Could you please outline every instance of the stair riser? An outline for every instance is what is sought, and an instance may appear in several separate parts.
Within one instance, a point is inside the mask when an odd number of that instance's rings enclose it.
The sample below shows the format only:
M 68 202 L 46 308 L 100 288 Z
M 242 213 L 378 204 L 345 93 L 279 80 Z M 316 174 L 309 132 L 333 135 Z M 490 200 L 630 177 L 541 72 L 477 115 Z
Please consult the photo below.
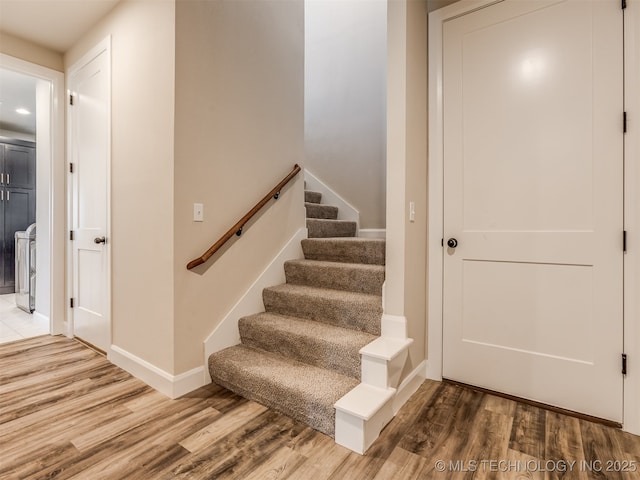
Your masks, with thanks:
M 357 263 L 381 265 L 385 264 L 385 242 L 370 242 L 338 241 L 306 239 L 302 241 L 303 251 L 306 259 L 348 263 Z
M 345 264 L 337 264 L 309 265 L 293 262 L 287 262 L 284 266 L 287 283 L 299 285 L 303 285 L 379 295 L 382 295 L 382 286 L 384 282 L 384 269 L 366 269 L 366 270 L 350 267 Z
M 272 330 L 263 322 L 253 320 L 248 317 L 239 320 L 239 328 L 241 340 L 244 345 L 278 354 L 315 366 L 333 370 L 360 380 L 361 367 L 359 350 L 363 347 L 359 345 L 349 349 L 324 341 L 320 338 L 308 338 L 288 335 L 283 332 Z
M 310 203 L 314 203 L 319 204 L 321 201 L 321 197 L 322 197 L 321 193 L 317 192 L 310 191 L 306 191 L 305 190 L 304 195 L 305 202 Z
M 308 238 L 325 238 L 348 237 L 355 237 L 356 233 L 356 223 L 348 221 L 332 220 L 307 219 Z
M 294 316 L 322 322 L 346 328 L 362 331 L 376 335 L 380 335 L 380 327 L 382 312 L 381 298 L 375 297 L 362 301 L 358 300 L 354 301 L 348 300 L 333 301 L 320 296 L 302 295 L 266 289 L 263 292 L 263 300 L 266 311 L 283 315 Z
M 324 205 L 311 203 L 305 203 L 306 215 L 307 218 L 323 219 L 327 219 L 336 220 L 338 217 L 338 208 L 333 206 Z

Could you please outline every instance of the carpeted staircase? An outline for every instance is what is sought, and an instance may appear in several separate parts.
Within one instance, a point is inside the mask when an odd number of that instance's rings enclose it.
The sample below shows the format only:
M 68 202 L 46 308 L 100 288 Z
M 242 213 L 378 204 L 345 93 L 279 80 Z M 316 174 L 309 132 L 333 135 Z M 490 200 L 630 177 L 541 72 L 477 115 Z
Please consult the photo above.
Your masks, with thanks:
M 356 222 L 351 221 L 337 220 L 338 208 L 333 206 L 325 205 L 321 204 L 321 193 L 309 191 L 305 191 L 305 205 L 307 221 L 308 234 L 309 238 L 355 237 L 357 230 Z
M 356 222 L 337 220 L 338 208 L 321 204 L 320 193 L 305 191 L 305 201 L 309 238 L 302 241 L 304 259 L 285 262 L 286 283 L 264 289 L 263 300 L 266 311 L 240 319 L 239 324 L 241 344 L 216 352 L 209 357 L 209 370 L 213 381 L 245 397 L 259 402 L 307 424 L 332 437 L 335 427 L 335 402 L 360 384 L 361 368 L 360 349 L 380 336 L 382 309 L 382 285 L 384 281 L 385 240 L 356 238 Z

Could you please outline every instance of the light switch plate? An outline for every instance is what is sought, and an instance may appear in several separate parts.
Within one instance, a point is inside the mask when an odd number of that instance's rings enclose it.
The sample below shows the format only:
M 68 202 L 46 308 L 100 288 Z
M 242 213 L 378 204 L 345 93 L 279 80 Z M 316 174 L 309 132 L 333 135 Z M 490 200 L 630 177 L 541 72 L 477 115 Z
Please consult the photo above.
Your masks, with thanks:
M 203 204 L 199 203 L 194 203 L 193 208 L 193 220 L 197 222 L 202 222 L 204 219 L 203 208 Z

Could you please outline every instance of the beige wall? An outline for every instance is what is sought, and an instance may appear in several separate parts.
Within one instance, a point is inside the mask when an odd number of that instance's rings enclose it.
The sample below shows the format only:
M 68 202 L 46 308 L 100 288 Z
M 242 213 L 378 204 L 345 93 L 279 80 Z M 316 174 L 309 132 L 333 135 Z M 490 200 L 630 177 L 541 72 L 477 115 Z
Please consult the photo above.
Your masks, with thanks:
M 426 357 L 426 255 L 427 115 L 427 22 L 426 3 L 422 0 L 389 0 L 388 5 L 388 36 L 387 141 L 387 278 L 385 297 L 385 313 L 407 317 L 408 335 L 414 339 L 405 371 L 415 369 Z M 415 222 L 410 222 L 408 216 L 410 201 L 415 202 Z
M 17 58 L 61 72 L 64 71 L 63 55 L 59 52 L 54 51 L 20 38 L 14 36 L 5 32 L 0 32 L 0 52 Z
M 305 143 L 306 162 L 310 171 L 360 211 L 360 228 L 385 228 L 386 174 L 386 34 L 387 0 L 343 0 L 339 1 L 307 0 L 305 4 Z
M 186 262 L 199 255 L 222 234 L 298 163 L 303 163 L 303 6 L 301 1 L 259 1 L 255 2 L 124 0 L 64 55 L 67 70 L 105 36 L 112 35 L 112 316 L 113 344 L 169 373 L 177 374 L 202 365 L 202 342 L 281 247 L 304 223 L 301 176 L 227 248 L 225 256 L 194 273 L 186 271 Z M 192 222 L 193 202 L 205 203 L 205 222 Z
M 304 223 L 302 175 L 298 176 L 277 201 L 272 201 L 240 237 L 234 237 L 222 256 L 218 255 L 194 271 L 188 271 L 185 264 L 204 252 L 290 171 L 295 163 L 303 164 L 303 43 L 304 25 L 302 0 L 212 1 L 178 0 L 176 7 L 176 111 L 175 138 L 175 332 L 176 372 L 183 372 L 203 364 L 202 342 L 285 243 Z M 192 222 L 194 202 L 204 203 L 204 223 Z
M 112 109 L 111 210 L 112 294 L 112 336 L 113 344 L 170 373 L 174 371 L 173 333 L 174 326 L 173 271 L 173 155 L 174 116 L 175 2 L 171 0 L 125 0 L 85 35 L 64 57 L 66 70 L 107 35 L 112 35 Z
M 405 253 L 405 314 L 409 321 L 409 337 L 419 340 L 412 351 L 416 363 L 426 358 L 426 315 L 427 235 L 427 120 L 428 113 L 427 102 L 427 19 L 426 2 L 418 0 L 408 0 L 407 5 L 407 75 L 406 92 L 407 96 L 406 167 L 406 179 L 405 206 L 411 201 L 415 202 L 415 222 L 406 222 Z

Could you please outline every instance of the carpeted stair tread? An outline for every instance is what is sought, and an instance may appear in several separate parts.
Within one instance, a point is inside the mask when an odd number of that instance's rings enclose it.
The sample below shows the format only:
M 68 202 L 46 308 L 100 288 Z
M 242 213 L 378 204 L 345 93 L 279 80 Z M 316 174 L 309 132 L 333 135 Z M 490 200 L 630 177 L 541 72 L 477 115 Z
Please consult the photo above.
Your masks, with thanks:
M 299 317 L 366 332 L 375 335 L 380 335 L 382 308 L 382 296 L 361 293 L 288 284 L 265 288 L 263 292 L 263 301 L 267 312 Z
M 358 292 L 378 295 L 382 295 L 382 287 L 385 277 L 385 268 L 381 265 L 371 265 L 356 263 L 333 262 L 303 259 L 286 261 L 284 266 L 287 283 L 298 285 L 306 285 L 316 287 Z
M 353 238 L 313 238 L 303 239 L 301 243 L 304 254 L 306 259 L 350 263 L 357 263 L 383 265 L 385 264 L 385 240 L 381 239 L 368 239 L 355 237 Z
M 305 189 L 304 194 L 305 203 L 313 203 L 317 204 L 321 203 L 322 194 L 319 192 L 317 192 L 306 190 Z
M 242 345 L 237 345 L 213 354 L 209 357 L 209 371 L 214 382 L 244 397 L 258 402 L 302 422 L 328 435 L 333 436 L 335 427 L 335 416 L 334 403 L 357 385 L 359 381 L 354 378 L 283 357 L 272 353 Z
M 356 222 L 344 220 L 333 220 L 308 218 L 306 222 L 309 238 L 323 238 L 346 237 L 355 237 L 357 227 Z
M 338 207 L 316 203 L 305 202 L 306 216 L 307 218 L 311 218 L 326 219 L 336 220 L 338 216 Z
M 333 370 L 360 380 L 360 349 L 379 337 L 367 333 L 339 327 L 311 320 L 269 313 L 265 312 L 245 317 L 239 320 L 239 330 L 242 343 L 248 346 L 272 352 L 312 365 Z

